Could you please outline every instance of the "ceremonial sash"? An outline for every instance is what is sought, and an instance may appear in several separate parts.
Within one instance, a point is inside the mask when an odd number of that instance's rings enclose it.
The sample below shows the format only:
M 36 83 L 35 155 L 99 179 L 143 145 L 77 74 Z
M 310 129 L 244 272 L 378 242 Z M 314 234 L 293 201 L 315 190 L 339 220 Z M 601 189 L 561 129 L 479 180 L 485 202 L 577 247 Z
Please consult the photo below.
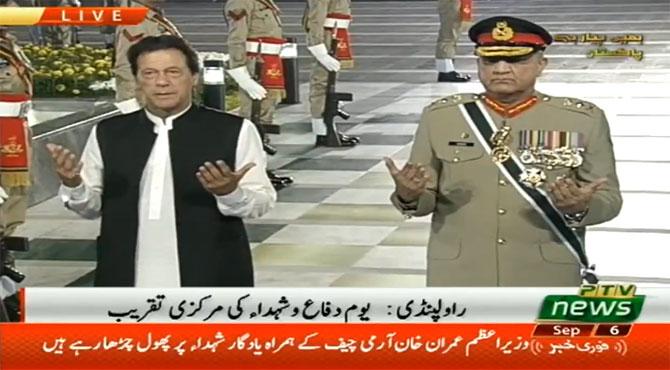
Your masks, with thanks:
M 24 118 L 30 106 L 30 97 L 26 95 L 22 95 L 0 94 L 0 186 L 6 189 L 17 187 L 25 187 L 30 186 L 29 163 L 29 150 L 28 121 Z
M 264 88 L 271 90 L 285 90 L 285 84 L 283 64 L 280 56 L 281 50 L 286 41 L 280 38 L 260 37 L 262 38 L 253 38 L 247 39 L 246 45 L 248 57 L 253 58 L 258 57 L 260 52 L 260 57 L 263 62 L 263 66 L 261 74 L 261 83 Z
M 590 283 L 597 283 L 598 279 L 593 270 L 595 266 L 590 266 L 584 249 L 583 242 L 574 230 L 565 223 L 563 216 L 555 207 L 544 192 L 540 189 L 529 187 L 521 183 L 519 179 L 525 170 L 524 165 L 511 150 L 509 159 L 496 164 L 501 172 L 527 202 L 535 209 L 566 248 L 573 254 L 580 264 L 582 269 L 582 278 Z M 493 150 L 492 138 L 497 129 L 493 122 L 479 102 L 469 102 L 459 106 L 464 118 L 486 151 L 490 155 Z
M 461 21 L 468 22 L 472 21 L 473 18 L 472 13 L 472 0 L 461 0 L 460 3 L 460 9 L 459 9 Z
M 338 44 L 336 54 L 337 59 L 339 60 L 343 68 L 352 68 L 354 63 L 350 34 L 348 29 L 352 19 L 351 15 L 335 13 L 329 13 L 325 21 L 324 26 L 325 29 L 330 31 L 335 30 L 333 36 L 338 39 Z
M 176 26 L 170 21 L 166 18 L 160 14 L 156 13 L 158 14 L 154 14 L 151 18 L 151 20 L 159 24 L 165 31 L 166 32 L 174 36 L 181 37 L 179 38 L 184 38 L 183 36 Z

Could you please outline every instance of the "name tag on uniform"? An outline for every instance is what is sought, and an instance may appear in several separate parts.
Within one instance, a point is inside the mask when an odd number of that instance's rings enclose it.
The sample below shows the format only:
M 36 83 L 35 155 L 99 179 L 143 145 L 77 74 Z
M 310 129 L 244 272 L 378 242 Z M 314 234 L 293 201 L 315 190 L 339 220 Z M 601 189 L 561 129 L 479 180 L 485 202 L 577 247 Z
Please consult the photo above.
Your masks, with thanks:
M 470 147 L 474 146 L 474 142 L 460 141 L 449 141 L 448 144 L 450 146 L 469 147 Z

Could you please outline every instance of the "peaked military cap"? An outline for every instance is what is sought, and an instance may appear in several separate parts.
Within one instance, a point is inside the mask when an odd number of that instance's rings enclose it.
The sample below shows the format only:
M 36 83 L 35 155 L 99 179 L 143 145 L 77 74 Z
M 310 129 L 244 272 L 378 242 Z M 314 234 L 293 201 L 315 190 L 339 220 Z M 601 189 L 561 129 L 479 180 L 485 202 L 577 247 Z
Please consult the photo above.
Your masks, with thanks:
M 469 33 L 469 37 L 476 45 L 475 54 L 482 57 L 522 57 L 539 50 L 543 50 L 552 43 L 553 39 L 549 32 L 542 27 L 532 22 L 523 19 L 507 16 L 496 16 L 479 21 L 470 28 Z

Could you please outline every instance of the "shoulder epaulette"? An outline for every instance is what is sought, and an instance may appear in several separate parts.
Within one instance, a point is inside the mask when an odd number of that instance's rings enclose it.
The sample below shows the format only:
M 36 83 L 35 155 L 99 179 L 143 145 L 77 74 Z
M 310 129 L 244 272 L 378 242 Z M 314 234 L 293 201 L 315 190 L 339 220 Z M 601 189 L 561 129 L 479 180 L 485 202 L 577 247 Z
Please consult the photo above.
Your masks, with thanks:
M 479 94 L 465 93 L 460 94 L 455 94 L 445 97 L 434 100 L 427 108 L 431 110 L 449 107 L 477 100 L 481 98 Z
M 560 109 L 567 110 L 589 115 L 596 114 L 600 109 L 594 104 L 590 102 L 574 98 L 566 97 L 555 97 L 543 96 L 542 101 Z

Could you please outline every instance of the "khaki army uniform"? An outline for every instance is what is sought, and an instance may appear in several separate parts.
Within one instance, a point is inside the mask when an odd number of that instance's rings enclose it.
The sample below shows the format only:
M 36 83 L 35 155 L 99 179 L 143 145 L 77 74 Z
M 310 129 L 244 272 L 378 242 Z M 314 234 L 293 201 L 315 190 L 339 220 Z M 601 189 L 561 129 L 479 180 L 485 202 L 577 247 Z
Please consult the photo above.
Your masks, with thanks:
M 229 68 L 233 69 L 246 65 L 251 76 L 255 78 L 255 66 L 257 49 L 259 45 L 258 40 L 260 39 L 261 54 L 273 55 L 277 60 L 283 43 L 281 22 L 279 9 L 273 0 L 227 0 L 224 11 L 228 24 L 228 35 L 227 42 L 229 59 Z M 261 102 L 260 124 L 272 124 L 274 112 L 277 105 L 283 98 L 285 94 L 283 86 L 283 73 L 281 64 L 274 67 L 274 72 L 281 73 L 282 87 L 272 88 L 262 81 L 258 81 L 267 91 L 267 95 Z M 239 115 L 247 119 L 251 118 L 252 100 L 246 92 L 240 89 L 238 93 L 240 104 Z M 273 40 L 274 44 L 270 44 L 266 40 Z M 272 68 L 273 66 L 265 66 L 265 68 Z
M 19 47 L 10 36 L 6 34 L 0 37 L 0 59 L 9 62 L 8 66 L 0 68 L 0 94 L 23 95 L 30 97 L 32 93 L 32 68 L 28 59 L 22 52 Z M 25 172 L 23 180 L 7 178 L 6 174 L 2 173 L 0 184 L 9 196 L 0 207 L 0 235 L 5 236 L 11 235 L 16 227 L 25 222 L 28 203 L 29 173 Z M 32 134 L 30 128 L 25 127 L 26 147 L 17 146 L 6 148 L 10 150 L 16 149 L 20 153 L 27 149 L 28 166 L 27 171 L 29 167 L 31 155 L 31 138 Z M 4 138 L 0 138 L 4 142 Z
M 437 8 L 440 20 L 440 25 L 436 49 L 436 59 L 453 59 L 456 53 L 457 42 L 463 26 L 460 12 L 461 0 L 437 0 Z
M 116 90 L 116 101 L 123 101 L 136 97 L 136 92 L 135 77 L 132 73 L 131 67 L 127 57 L 130 47 L 144 38 L 151 36 L 158 36 L 164 34 L 168 34 L 182 37 L 176 26 L 164 17 L 159 9 L 149 7 L 149 11 L 143 21 L 136 25 L 117 26 L 115 40 L 115 61 L 113 71 L 115 76 Z M 129 5 L 133 7 L 146 7 L 141 1 L 130 1 Z
M 471 79 L 470 75 L 456 72 L 454 64 L 454 59 L 456 55 L 458 38 L 463 30 L 471 25 L 472 17 L 472 0 L 438 0 L 437 4 L 437 8 L 440 19 L 440 25 L 436 47 L 435 56 L 436 69 L 438 73 L 438 82 L 466 82 Z
M 415 203 L 403 204 L 394 193 L 391 198 L 394 205 L 408 215 L 421 216 L 432 214 L 432 224 L 428 248 L 427 281 L 428 286 L 575 286 L 581 283 L 580 264 L 552 231 L 540 215 L 504 176 L 486 152 L 465 119 L 459 107 L 466 102 L 480 101 L 498 128 L 505 122 L 511 129 L 512 142 L 508 146 L 519 155 L 521 133 L 539 130 L 569 132 L 572 137 L 580 137 L 584 147 L 582 165 L 576 168 L 556 167 L 544 167 L 547 178 L 544 188 L 562 175 L 581 181 L 590 182 L 602 177 L 607 178 L 606 188 L 595 193 L 581 222 L 571 225 L 583 238 L 585 226 L 604 222 L 616 217 L 622 205 L 608 123 L 602 110 L 590 103 L 569 98 L 558 98 L 536 93 L 533 100 L 506 110 L 495 111 L 496 104 L 480 95 L 470 94 L 453 95 L 435 102 L 424 109 L 412 149 L 410 162 L 425 164 L 431 179 L 424 194 Z
M 0 59 L 10 61 L 10 65 L 4 68 L 0 72 L 0 93 L 25 94 L 32 95 L 33 91 L 32 80 L 32 76 L 33 70 L 29 60 L 17 44 L 14 36 L 8 33 L 0 32 Z
M 114 39 L 116 31 L 116 26 L 106 26 L 100 27 L 100 32 L 103 36 L 104 43 L 106 48 L 110 48 L 110 49 L 114 47 Z M 107 7 L 113 7 L 117 6 L 116 4 L 116 0 L 102 0 L 102 6 Z
M 326 48 L 330 49 L 332 37 L 332 30 L 326 29 L 327 25 L 327 20 L 333 15 L 342 15 L 351 16 L 351 0 L 307 0 L 307 6 L 303 20 L 303 24 L 307 33 L 307 43 L 308 47 L 324 43 Z M 312 118 L 321 118 L 325 107 L 325 102 L 328 76 L 328 72 L 317 60 L 313 64 L 310 77 L 310 91 L 309 95 L 310 107 Z M 341 60 L 341 68 L 345 69 L 353 67 L 353 61 L 345 62 Z
M 58 47 L 67 47 L 75 43 L 74 27 L 65 25 L 56 25 L 52 26 L 44 26 L 43 31 L 44 37 L 46 42 Z M 71 7 L 72 5 L 69 0 L 46 0 L 42 2 L 42 6 L 57 7 Z

